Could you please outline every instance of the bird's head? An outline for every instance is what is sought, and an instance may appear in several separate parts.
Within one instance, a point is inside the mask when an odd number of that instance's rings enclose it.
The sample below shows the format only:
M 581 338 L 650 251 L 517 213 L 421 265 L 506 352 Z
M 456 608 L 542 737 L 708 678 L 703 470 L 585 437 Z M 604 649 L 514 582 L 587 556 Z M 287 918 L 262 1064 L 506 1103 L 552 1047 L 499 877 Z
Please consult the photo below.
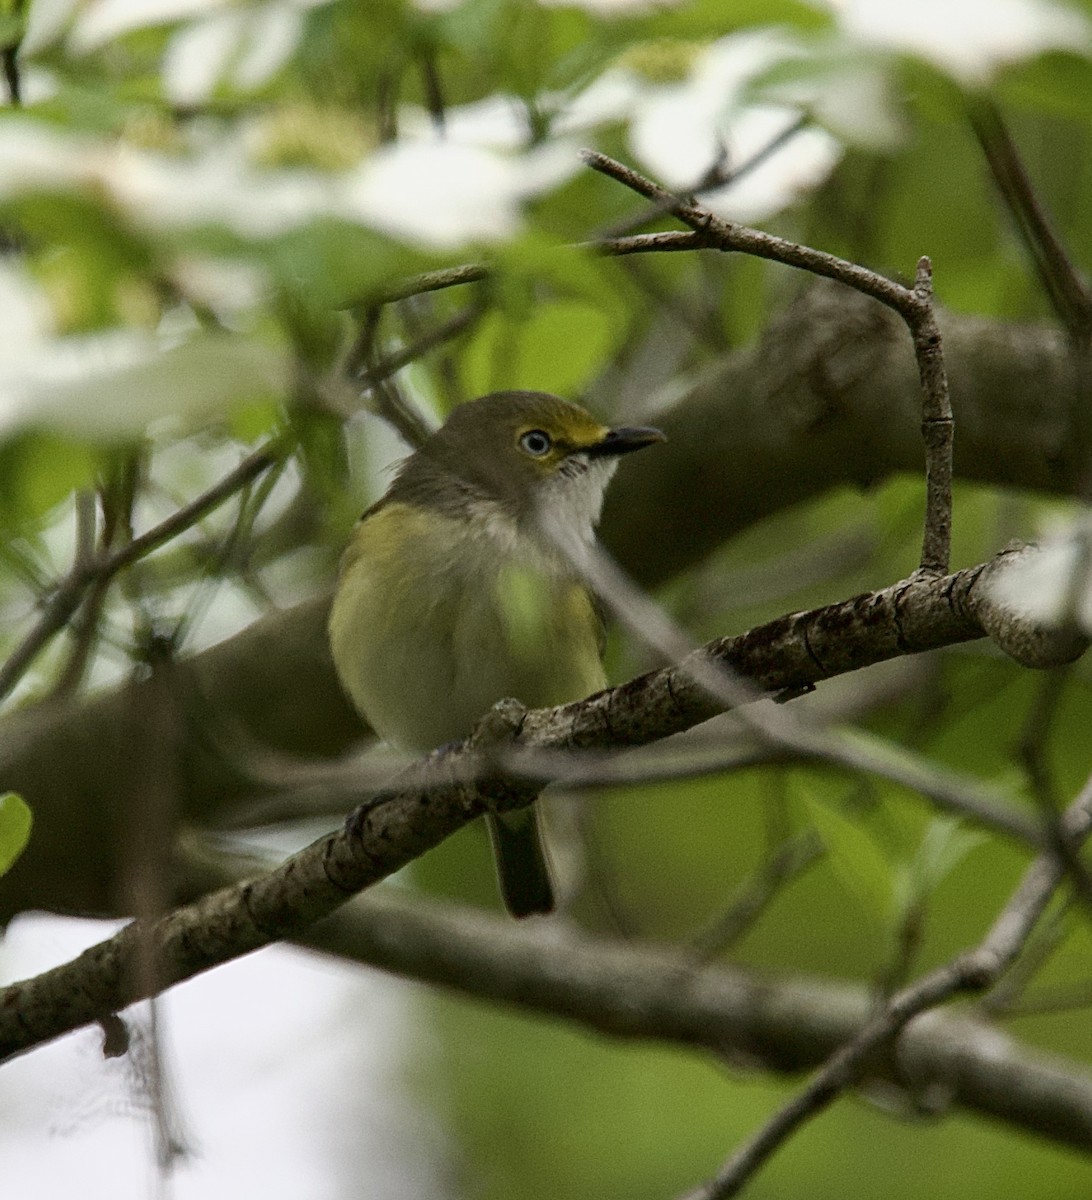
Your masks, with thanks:
M 620 456 L 665 439 L 661 431 L 650 427 L 606 427 L 580 407 L 549 393 L 523 391 L 498 392 L 459 406 L 406 465 L 409 472 L 432 472 L 439 468 L 450 479 L 465 485 L 468 495 L 480 495 L 524 527 L 532 526 L 563 546 L 590 539 L 601 510 L 604 489 L 612 476 Z

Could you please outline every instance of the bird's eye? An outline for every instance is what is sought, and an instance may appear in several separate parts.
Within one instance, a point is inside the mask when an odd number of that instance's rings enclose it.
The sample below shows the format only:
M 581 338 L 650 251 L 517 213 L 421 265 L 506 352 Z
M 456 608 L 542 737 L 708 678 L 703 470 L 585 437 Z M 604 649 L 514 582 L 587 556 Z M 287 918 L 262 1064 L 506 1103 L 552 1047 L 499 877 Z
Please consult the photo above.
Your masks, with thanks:
M 541 457 L 547 454 L 552 446 L 552 440 L 549 434 L 540 429 L 533 429 L 522 434 L 519 439 L 519 445 L 525 452 L 534 457 Z

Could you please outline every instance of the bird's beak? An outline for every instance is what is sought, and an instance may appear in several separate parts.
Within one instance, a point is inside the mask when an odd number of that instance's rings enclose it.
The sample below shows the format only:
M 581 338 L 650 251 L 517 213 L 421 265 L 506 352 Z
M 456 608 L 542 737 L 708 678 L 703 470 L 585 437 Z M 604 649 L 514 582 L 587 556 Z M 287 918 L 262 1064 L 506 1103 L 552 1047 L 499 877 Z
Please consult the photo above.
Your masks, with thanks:
M 653 444 L 667 441 L 666 437 L 662 431 L 653 427 L 623 427 L 609 429 L 602 440 L 586 448 L 585 453 L 590 457 L 620 456 Z

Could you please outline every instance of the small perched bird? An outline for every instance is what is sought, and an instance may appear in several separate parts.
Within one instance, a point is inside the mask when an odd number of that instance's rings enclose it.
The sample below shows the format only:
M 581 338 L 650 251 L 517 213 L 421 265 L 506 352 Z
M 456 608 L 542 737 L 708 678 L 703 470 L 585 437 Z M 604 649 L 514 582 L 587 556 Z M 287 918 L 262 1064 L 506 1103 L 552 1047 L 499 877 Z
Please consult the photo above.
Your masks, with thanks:
M 581 579 L 581 563 L 591 548 L 605 490 L 621 455 L 665 439 L 659 430 L 646 427 L 606 428 L 581 408 L 547 393 L 509 390 L 463 404 L 400 467 L 386 494 L 363 515 L 345 554 L 329 624 L 332 654 L 340 680 L 359 712 L 379 735 L 397 749 L 420 754 L 466 736 L 496 701 L 510 696 L 533 708 L 578 700 L 604 687 L 602 625 L 596 604 Z M 551 911 L 555 900 L 534 807 L 488 817 L 502 898 L 514 917 Z

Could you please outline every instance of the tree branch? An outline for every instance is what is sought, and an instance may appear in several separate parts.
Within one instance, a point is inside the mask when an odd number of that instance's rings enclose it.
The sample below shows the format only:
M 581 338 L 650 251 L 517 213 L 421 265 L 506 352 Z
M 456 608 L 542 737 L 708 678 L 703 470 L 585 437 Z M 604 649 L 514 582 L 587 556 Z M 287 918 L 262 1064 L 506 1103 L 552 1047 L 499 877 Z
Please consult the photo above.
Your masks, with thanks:
M 472 909 L 408 898 L 394 889 L 381 889 L 352 902 L 296 939 L 303 945 L 481 999 L 564 1020 L 622 1040 L 653 1039 L 706 1050 L 737 1063 L 786 1074 L 815 1068 L 866 1025 L 875 1000 L 867 989 L 816 979 L 772 980 L 731 965 L 711 965 L 684 951 L 576 932 L 497 918 Z M 988 1024 L 960 1015 L 936 1014 L 905 1029 L 896 1055 L 872 1059 L 866 1079 L 921 1092 L 940 1084 L 951 1104 L 1013 1125 L 1059 1143 L 1092 1148 L 1092 1077 L 1085 1066 L 1030 1050 Z M 225 887 L 253 871 L 255 863 L 213 851 L 205 844 L 188 847 L 187 876 L 198 889 Z
M 134 923 L 70 963 L 0 992 L 0 1057 L 7 1056 L 101 1018 L 150 993 L 133 968 L 141 944 L 157 947 L 156 978 L 161 989 L 278 939 L 295 936 L 357 892 L 386 877 L 479 815 L 529 804 L 544 784 L 505 773 L 499 765 L 512 750 L 551 753 L 644 745 L 701 723 L 727 706 L 696 682 L 712 668 L 722 668 L 764 694 L 805 691 L 819 682 L 873 663 L 990 634 L 1004 646 L 1022 622 L 998 610 L 989 597 L 989 571 L 985 564 L 942 579 L 920 577 L 831 606 L 781 618 L 738 637 L 717 639 L 677 665 L 646 674 L 581 702 L 530 712 L 510 701 L 497 706 L 458 750 L 433 754 L 357 810 L 345 829 L 324 836 L 263 878 L 217 893 L 176 911 L 150 927 Z

